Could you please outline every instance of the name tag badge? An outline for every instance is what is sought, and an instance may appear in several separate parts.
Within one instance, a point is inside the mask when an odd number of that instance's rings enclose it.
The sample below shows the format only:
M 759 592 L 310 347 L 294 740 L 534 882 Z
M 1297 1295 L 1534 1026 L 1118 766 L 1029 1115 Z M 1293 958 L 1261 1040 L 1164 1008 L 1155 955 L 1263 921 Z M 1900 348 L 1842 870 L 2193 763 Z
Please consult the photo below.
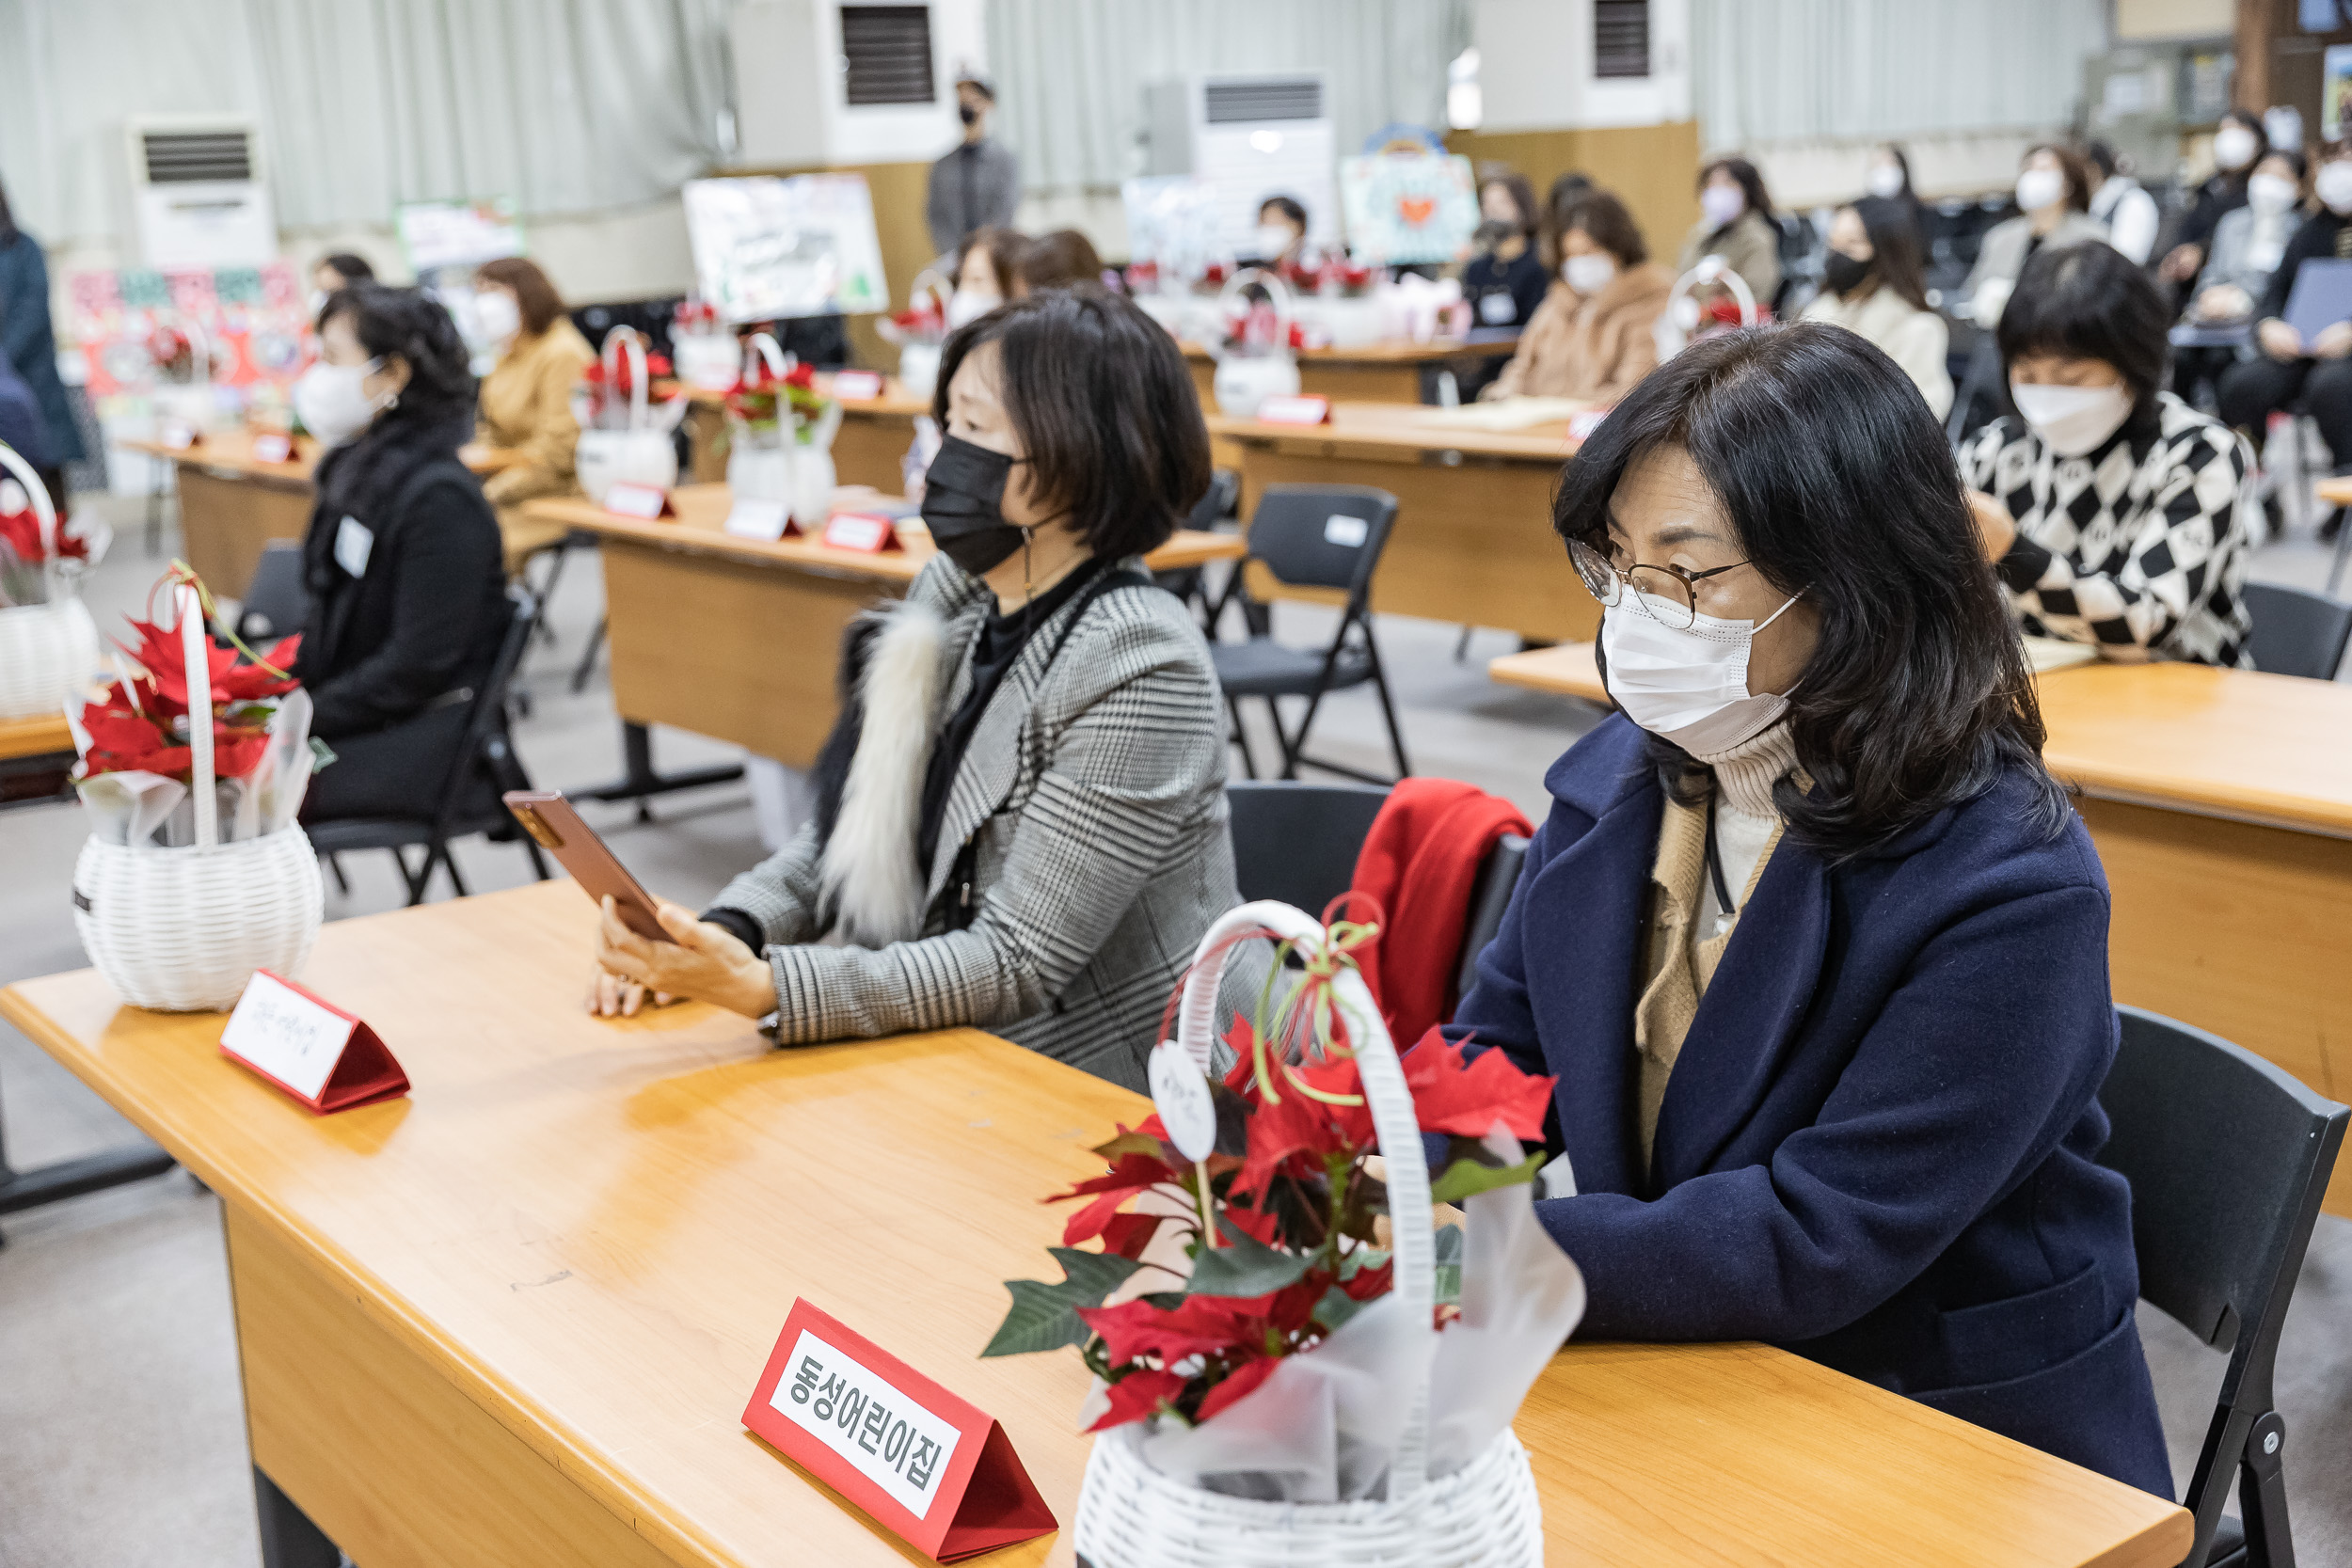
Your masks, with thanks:
M 901 1539 L 936 1560 L 950 1561 L 1045 1534 L 1058 1527 L 996 1421 L 804 1300 L 797 1299 L 742 1418 L 744 1426 Z
M 829 517 L 821 535 L 822 542 L 833 547 L 866 553 L 879 553 L 898 547 L 895 527 L 889 518 L 864 513 L 839 513 Z
M 266 970 L 255 972 L 224 1029 L 219 1050 L 316 1113 L 326 1114 L 400 1096 L 410 1088 L 404 1071 L 373 1030 L 360 1020 Z
M 255 436 L 252 444 L 252 453 L 256 461 L 271 464 L 281 464 L 291 461 L 293 454 L 293 444 L 291 438 L 283 434 L 271 433 Z
M 1497 290 L 1482 294 L 1478 304 L 1480 319 L 1487 325 L 1503 325 L 1512 324 L 1517 318 L 1516 301 L 1508 290 Z
M 730 535 L 766 541 L 775 541 L 783 538 L 790 527 L 787 501 L 739 498 L 733 500 L 723 530 Z
M 1324 529 L 1324 537 L 1327 543 L 1349 548 L 1361 547 L 1369 537 L 1369 521 L 1363 518 L 1335 514 L 1327 516 Z
M 335 561 L 354 578 L 363 578 L 372 553 L 373 538 L 372 531 L 346 514 L 339 524 L 334 548 Z
M 612 483 L 607 490 L 603 504 L 606 511 L 644 520 L 651 520 L 672 513 L 666 490 L 660 486 L 631 482 Z
M 868 401 L 878 398 L 882 391 L 883 378 L 875 372 L 846 370 L 835 373 L 833 382 L 834 396 L 844 401 Z
M 1255 418 L 1261 422 L 1301 425 L 1316 425 L 1328 421 L 1330 407 L 1329 399 L 1321 395 L 1303 394 L 1269 396 L 1261 402 Z

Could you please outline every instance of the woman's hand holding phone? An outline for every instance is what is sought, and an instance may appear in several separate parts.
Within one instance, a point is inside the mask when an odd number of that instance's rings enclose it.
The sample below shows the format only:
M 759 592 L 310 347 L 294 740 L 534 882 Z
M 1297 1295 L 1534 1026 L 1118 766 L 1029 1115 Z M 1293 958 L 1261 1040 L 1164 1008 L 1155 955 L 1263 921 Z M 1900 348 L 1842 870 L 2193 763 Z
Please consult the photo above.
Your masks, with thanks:
M 598 1016 L 633 1016 L 650 992 L 656 1006 L 680 997 L 708 1002 L 757 1020 L 776 1009 L 773 974 L 767 962 L 722 927 L 699 921 L 691 911 L 662 899 L 656 902 L 656 915 L 671 941 L 658 943 L 635 933 L 623 922 L 612 895 L 601 899 L 596 967 L 586 1000 L 588 1011 Z

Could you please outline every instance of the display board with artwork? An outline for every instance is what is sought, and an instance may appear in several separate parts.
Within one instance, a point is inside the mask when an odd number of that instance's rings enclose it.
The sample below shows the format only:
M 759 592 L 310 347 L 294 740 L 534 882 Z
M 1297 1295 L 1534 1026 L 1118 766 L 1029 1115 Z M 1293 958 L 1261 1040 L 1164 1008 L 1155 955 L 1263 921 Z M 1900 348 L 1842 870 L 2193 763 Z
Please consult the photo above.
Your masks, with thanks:
M 1351 249 L 1359 260 L 1383 264 L 1445 263 L 1467 259 L 1479 216 L 1474 177 L 1470 160 L 1465 156 L 1386 153 L 1342 158 L 1339 167 L 1341 198 Z
M 778 177 L 762 176 L 688 181 L 682 191 L 699 294 L 732 324 L 834 313 L 872 313 L 888 309 L 888 293 L 868 187 L 862 174 L 829 173 Z

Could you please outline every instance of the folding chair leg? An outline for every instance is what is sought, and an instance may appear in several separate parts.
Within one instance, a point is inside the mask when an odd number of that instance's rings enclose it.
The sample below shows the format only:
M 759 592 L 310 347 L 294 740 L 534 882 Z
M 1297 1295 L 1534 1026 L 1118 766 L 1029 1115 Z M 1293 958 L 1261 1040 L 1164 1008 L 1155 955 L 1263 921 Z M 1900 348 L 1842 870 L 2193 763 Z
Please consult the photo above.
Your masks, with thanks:
M 441 864 L 445 867 L 456 896 L 461 897 L 470 896 L 469 890 L 464 880 L 454 859 L 453 852 L 446 841 L 437 841 L 436 849 Z
M 2352 558 L 2352 518 L 2347 518 L 2347 526 L 2340 527 L 2334 546 L 2327 590 L 2329 596 L 2337 596 L 2340 580 L 2344 575 L 2348 558 Z
M 581 692 L 592 676 L 607 633 L 608 619 L 600 617 L 571 676 L 570 689 L 575 695 Z
M 544 857 L 536 842 L 526 833 L 521 841 L 538 880 L 543 881 L 550 879 L 550 874 Z
M 1465 660 L 1475 628 L 1467 625 L 1462 627 L 1454 655 L 1454 662 L 1459 664 Z
M 2283 1477 L 2284 1421 L 2275 1411 L 2265 1412 L 2249 1431 L 2239 1466 L 2239 1502 L 2249 1563 L 2268 1568 L 2291 1568 L 2294 1558 Z
M 1385 668 L 1379 657 L 1375 641 L 1371 641 L 1368 627 L 1367 643 L 1372 667 L 1373 680 L 1387 727 L 1399 780 L 1411 776 L 1401 736 L 1401 731 L 1385 674 Z
M 1237 700 L 1230 695 L 1227 699 L 1232 726 L 1232 740 L 1241 752 L 1246 778 L 1254 781 L 1259 777 L 1254 761 L 1254 756 Z
M 339 856 L 331 852 L 326 857 L 330 871 L 340 893 L 345 896 L 349 895 L 351 889 L 345 873 L 340 863 Z
M 1283 735 L 1281 721 L 1275 699 L 1267 698 L 1269 712 L 1282 744 L 1284 767 L 1279 776 L 1284 781 L 1295 781 L 1306 739 L 1318 710 L 1324 691 L 1319 688 L 1309 694 L 1307 707 L 1295 729 L 1287 735 Z
M 412 873 L 404 851 L 395 847 L 390 851 L 401 870 L 408 894 L 406 904 L 413 907 L 422 902 L 425 887 L 430 879 L 434 863 L 433 853 L 429 847 L 421 866 Z

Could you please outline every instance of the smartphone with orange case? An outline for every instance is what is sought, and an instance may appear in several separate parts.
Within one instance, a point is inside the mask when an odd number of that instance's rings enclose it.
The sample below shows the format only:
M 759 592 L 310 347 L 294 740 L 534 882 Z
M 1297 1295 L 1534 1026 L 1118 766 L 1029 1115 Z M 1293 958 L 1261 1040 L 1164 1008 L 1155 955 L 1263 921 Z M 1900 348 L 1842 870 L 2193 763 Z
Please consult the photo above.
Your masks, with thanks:
M 628 928 L 650 941 L 673 942 L 657 918 L 655 901 L 563 795 L 555 791 L 506 791 L 501 800 L 535 842 L 554 855 L 594 901 L 612 895 L 620 918 Z

